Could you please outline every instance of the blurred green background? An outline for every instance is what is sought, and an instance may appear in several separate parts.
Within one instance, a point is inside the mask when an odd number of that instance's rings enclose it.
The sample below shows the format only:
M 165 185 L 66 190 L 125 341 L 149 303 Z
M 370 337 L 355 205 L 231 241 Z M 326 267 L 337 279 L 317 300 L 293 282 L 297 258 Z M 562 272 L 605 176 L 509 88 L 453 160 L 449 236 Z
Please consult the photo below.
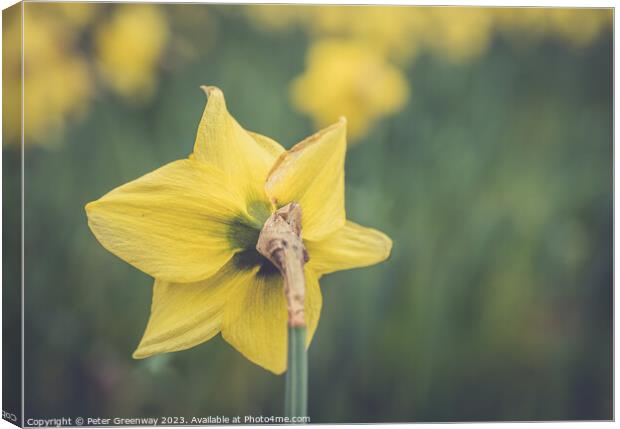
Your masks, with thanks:
M 152 279 L 105 251 L 88 229 L 83 206 L 117 186 L 190 153 L 205 99 L 199 85 L 216 85 L 224 90 L 230 111 L 245 128 L 265 134 L 290 147 L 336 115 L 345 114 L 355 128 L 345 164 L 347 217 L 386 232 L 395 241 L 391 259 L 378 266 L 328 275 L 321 280 L 324 299 L 321 320 L 309 353 L 309 411 L 312 422 L 371 422 L 572 419 L 612 419 L 612 206 L 612 35 L 611 10 L 363 8 L 172 5 L 49 4 L 27 3 L 25 21 L 25 339 L 25 394 L 27 417 L 96 416 L 106 417 L 244 415 L 281 415 L 284 380 L 247 361 L 219 337 L 187 351 L 137 361 L 130 358 L 143 332 L 149 314 Z M 4 143 L 5 177 L 19 172 L 18 130 L 11 130 L 5 115 Z M 10 70 L 5 71 L 5 91 L 11 91 Z M 330 60 L 329 51 L 347 61 Z M 4 287 L 18 287 L 18 278 Z

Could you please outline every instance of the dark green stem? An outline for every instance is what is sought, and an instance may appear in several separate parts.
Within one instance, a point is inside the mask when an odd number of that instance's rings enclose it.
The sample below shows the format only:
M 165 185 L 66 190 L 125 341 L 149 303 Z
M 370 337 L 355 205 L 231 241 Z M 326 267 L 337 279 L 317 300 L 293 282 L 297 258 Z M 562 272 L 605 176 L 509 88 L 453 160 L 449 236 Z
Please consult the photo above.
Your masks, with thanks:
M 293 417 L 305 417 L 307 414 L 307 381 L 308 377 L 307 370 L 307 356 L 305 344 L 306 332 L 306 327 L 292 327 L 288 326 L 288 365 L 286 375 L 285 406 L 285 415 L 290 418 Z

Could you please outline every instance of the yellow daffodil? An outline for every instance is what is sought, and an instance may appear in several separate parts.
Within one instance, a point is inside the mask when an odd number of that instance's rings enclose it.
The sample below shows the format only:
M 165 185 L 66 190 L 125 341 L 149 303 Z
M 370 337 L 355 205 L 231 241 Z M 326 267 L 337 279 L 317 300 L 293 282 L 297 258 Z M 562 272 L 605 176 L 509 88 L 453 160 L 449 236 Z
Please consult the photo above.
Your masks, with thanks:
M 100 12 L 102 5 L 95 3 L 85 3 L 71 2 L 69 3 L 47 3 L 44 5 L 48 8 L 48 12 L 56 12 L 55 16 L 62 20 L 65 25 L 74 30 L 79 30 L 91 24 L 96 19 Z
M 9 100 L 15 100 L 21 98 L 21 89 L 23 83 L 24 138 L 26 145 L 50 143 L 50 137 L 62 131 L 66 123 L 86 112 L 92 93 L 92 79 L 86 59 L 82 56 L 77 48 L 77 33 L 61 19 L 60 8 L 52 4 L 29 3 L 24 6 L 23 27 L 23 48 L 20 42 L 22 34 L 22 22 L 19 10 L 14 9 L 4 22 L 3 35 L 5 49 L 3 65 L 3 89 Z M 18 109 L 9 109 L 4 113 L 6 142 L 17 142 L 21 132 L 19 116 L 22 112 Z M 23 78 L 21 68 L 22 48 L 24 59 Z
M 307 16 L 312 15 L 314 7 L 310 7 L 299 5 L 247 5 L 243 10 L 250 22 L 259 28 L 276 32 L 288 30 L 296 24 L 301 24 Z
M 595 41 L 603 31 L 611 26 L 613 18 L 611 9 L 548 8 L 499 8 L 493 10 L 493 17 L 499 30 L 507 31 L 516 40 L 539 38 L 545 36 L 558 38 L 566 41 L 578 48 L 586 47 Z
M 131 100 L 148 97 L 154 89 L 157 79 L 156 69 L 160 61 L 169 38 L 169 31 L 167 21 L 159 6 L 144 4 L 120 5 L 116 10 L 111 20 L 100 27 L 96 35 L 97 63 L 100 73 L 109 86 L 123 96 Z
M 425 16 L 425 11 L 429 8 L 417 8 L 393 6 L 389 7 L 367 6 L 352 7 L 348 6 L 331 6 L 327 7 L 312 7 L 313 15 L 307 22 L 309 29 L 313 34 L 323 38 L 326 36 L 352 39 L 360 41 L 380 51 L 386 57 L 403 62 L 412 58 L 418 49 L 418 44 L 414 33 L 419 32 L 418 26 L 425 21 L 419 17 Z
M 314 37 L 328 38 L 356 39 L 381 51 L 388 57 L 401 61 L 411 59 L 416 52 L 418 47 L 411 35 L 415 32 L 419 32 L 416 26 L 423 23 L 419 18 L 427 8 L 360 6 L 353 7 L 349 6 L 251 5 L 244 8 L 245 13 L 252 23 L 262 30 L 281 31 L 287 30 L 298 24 Z
M 364 135 L 378 119 L 400 110 L 408 99 L 409 87 L 407 81 L 398 68 L 393 66 L 377 51 L 371 46 L 353 41 L 325 40 L 313 44 L 307 56 L 307 70 L 292 83 L 291 92 L 293 105 L 299 110 L 312 116 L 318 126 L 323 126 L 335 120 L 342 113 L 349 119 L 349 129 L 352 139 L 356 139 Z
M 587 10 L 573 9 L 552 9 L 549 13 L 549 24 L 553 33 L 557 34 L 561 37 L 577 47 L 583 47 L 592 43 L 606 27 L 611 27 L 613 20 L 612 9 L 591 9 Z
M 450 60 L 456 62 L 463 62 L 482 55 L 487 49 L 490 43 L 492 32 L 493 16 L 490 9 L 469 7 L 447 7 L 445 8 L 432 8 L 429 18 L 433 24 L 433 28 L 422 36 L 428 46 Z
M 225 340 L 253 362 L 275 373 L 286 370 L 287 324 L 287 308 L 280 275 L 276 268 L 256 250 L 258 236 L 265 221 L 275 210 L 295 201 L 302 207 L 302 237 L 310 259 L 305 266 L 306 295 L 305 308 L 308 346 L 318 323 L 322 302 L 319 279 L 323 274 L 377 263 L 389 257 L 392 241 L 381 232 L 358 225 L 346 219 L 344 203 L 344 163 L 346 148 L 346 121 L 342 120 L 311 136 L 287 151 L 272 139 L 244 130 L 227 111 L 223 94 L 219 89 L 209 86 L 207 104 L 199 125 L 193 152 L 188 158 L 170 163 L 138 179 L 117 188 L 86 207 L 90 228 L 103 246 L 127 262 L 155 278 L 151 315 L 143 338 L 134 354 L 134 358 L 144 358 L 155 354 L 187 349 L 210 339 L 220 332 Z

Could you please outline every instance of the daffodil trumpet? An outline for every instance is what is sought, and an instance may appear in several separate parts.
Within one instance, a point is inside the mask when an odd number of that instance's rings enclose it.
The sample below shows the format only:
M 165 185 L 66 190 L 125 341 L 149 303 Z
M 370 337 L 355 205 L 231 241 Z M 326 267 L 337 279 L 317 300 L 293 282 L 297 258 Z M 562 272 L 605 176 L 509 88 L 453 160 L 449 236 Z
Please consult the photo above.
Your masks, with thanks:
M 284 291 L 287 303 L 288 321 L 288 349 L 285 397 L 285 416 L 290 417 L 304 417 L 307 412 L 307 356 L 305 348 L 306 326 L 304 315 L 305 281 L 304 272 L 304 265 L 309 259 L 301 237 L 302 215 L 301 207 L 296 202 L 292 202 L 274 212 L 266 221 L 260 233 L 256 247 L 258 251 L 276 266 L 283 277 Z
M 322 305 L 322 295 L 318 280 L 324 275 L 337 271 L 376 264 L 388 258 L 392 244 L 391 239 L 378 230 L 361 226 L 347 219 L 344 202 L 344 169 L 347 121 L 343 119 L 305 139 L 288 150 L 272 139 L 244 129 L 228 111 L 222 91 L 214 87 L 203 87 L 209 98 L 199 125 L 193 150 L 188 158 L 172 162 L 115 189 L 86 206 L 89 227 L 102 245 L 117 256 L 154 278 L 151 313 L 143 338 L 132 356 L 137 359 L 192 348 L 219 335 L 250 361 L 276 374 L 287 372 L 287 410 L 294 416 L 306 416 L 307 351 L 317 327 Z

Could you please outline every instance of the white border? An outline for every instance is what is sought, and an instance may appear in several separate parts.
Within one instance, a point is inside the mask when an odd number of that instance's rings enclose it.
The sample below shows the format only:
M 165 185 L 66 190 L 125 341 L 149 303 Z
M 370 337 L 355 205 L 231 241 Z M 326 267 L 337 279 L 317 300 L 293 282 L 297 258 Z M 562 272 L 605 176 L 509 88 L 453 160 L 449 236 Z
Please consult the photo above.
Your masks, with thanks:
M 483 1 L 479 0 L 459 1 L 436 1 L 394 0 L 387 2 L 380 1 L 348 0 L 333 1 L 323 0 L 300 0 L 295 1 L 271 0 L 268 4 L 306 4 L 385 5 L 471 6 L 479 6 L 512 7 L 518 6 L 547 7 L 616 7 L 617 1 L 541 1 L 523 0 L 518 2 L 512 1 Z M 616 366 L 619 360 L 616 348 L 615 335 L 619 328 L 618 320 L 615 316 L 615 310 L 618 299 L 614 289 L 614 416 L 618 416 L 620 408 L 616 399 L 616 387 L 620 380 Z M 22 376 L 22 420 L 25 416 L 24 388 L 24 316 L 24 248 L 22 244 L 21 254 L 22 266 Z M 22 155 L 21 159 L 22 165 L 21 177 L 22 195 L 21 206 L 22 214 L 21 239 L 24 244 L 24 224 L 23 220 L 25 183 L 24 172 L 24 125 L 23 84 L 22 86 L 22 117 L 21 126 L 22 130 L 21 147 Z M 620 257 L 616 251 L 616 246 L 618 233 L 615 227 L 620 217 L 616 210 L 616 189 L 620 189 L 620 178 L 616 176 L 614 167 L 614 283 L 616 285 L 616 272 L 615 268 L 620 262 Z M 615 143 L 618 137 L 618 129 L 615 125 L 615 102 L 618 98 L 618 90 L 615 84 L 618 73 L 618 59 L 616 38 L 614 33 L 614 166 L 618 163 L 618 154 L 615 150 Z M 217 0 L 208 2 L 163 0 L 137 0 L 133 3 L 143 2 L 148 3 L 203 3 L 226 4 L 263 4 L 268 2 L 257 0 L 248 0 L 237 2 Z M 593 425 L 597 426 L 615 424 L 611 422 L 551 422 L 537 424 L 555 428 L 572 428 Z M 532 425 L 532 423 L 466 423 L 470 427 L 478 427 L 493 428 L 507 426 L 511 428 L 522 428 Z M 415 427 L 429 428 L 439 426 L 452 425 L 445 423 L 435 424 L 415 424 Z M 3 10 L 17 2 L 10 0 L 0 0 L 0 4 Z M 329 425 L 319 425 L 323 427 L 354 428 L 360 425 Z M 0 429 L 16 427 L 3 420 L 0 420 Z M 377 427 L 391 427 L 395 424 L 378 424 Z M 0 211 L 0 235 L 2 231 L 2 215 Z M 1 171 L 2 152 L 0 150 L 0 169 Z M 2 250 L 0 246 L 0 267 L 1 263 Z M 399 426 L 409 426 L 414 424 L 399 424 Z M 23 33 L 23 8 L 22 10 L 22 31 Z M 271 427 L 266 425 L 259 425 L 256 427 Z M 0 357 L 2 350 L 2 345 L 0 341 Z M 0 128 L 3 121 L 0 115 Z M 0 34 L 2 27 L 2 23 L 0 19 Z M 22 53 L 24 35 L 22 34 Z M 614 12 L 614 30 L 616 19 Z M 23 56 L 22 58 L 22 73 L 23 71 Z M 0 385 L 2 379 L 0 374 Z M 0 79 L 2 74 L 0 69 Z

